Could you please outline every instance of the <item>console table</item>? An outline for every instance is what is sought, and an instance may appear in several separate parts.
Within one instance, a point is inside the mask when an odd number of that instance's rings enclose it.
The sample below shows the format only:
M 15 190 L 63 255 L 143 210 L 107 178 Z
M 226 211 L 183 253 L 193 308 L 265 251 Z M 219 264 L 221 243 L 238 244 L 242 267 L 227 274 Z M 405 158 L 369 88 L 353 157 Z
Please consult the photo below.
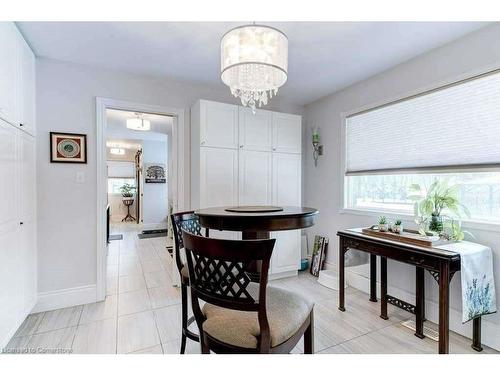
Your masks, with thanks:
M 345 253 L 350 249 L 359 250 L 370 254 L 370 301 L 376 302 L 376 258 L 380 255 L 381 265 L 381 319 L 388 319 L 387 312 L 387 304 L 391 303 L 416 315 L 416 336 L 424 339 L 423 324 L 425 317 L 424 271 L 428 270 L 439 284 L 439 342 L 438 346 L 440 355 L 449 353 L 449 286 L 454 273 L 460 270 L 460 254 L 453 252 L 431 247 L 425 247 L 371 236 L 363 233 L 361 228 L 338 231 L 339 243 L 339 310 L 345 311 Z M 416 301 L 415 305 L 398 299 L 387 294 L 387 258 L 408 264 L 416 266 Z M 472 348 L 478 351 L 482 351 L 481 342 L 481 318 L 475 318 L 473 322 L 473 339 Z

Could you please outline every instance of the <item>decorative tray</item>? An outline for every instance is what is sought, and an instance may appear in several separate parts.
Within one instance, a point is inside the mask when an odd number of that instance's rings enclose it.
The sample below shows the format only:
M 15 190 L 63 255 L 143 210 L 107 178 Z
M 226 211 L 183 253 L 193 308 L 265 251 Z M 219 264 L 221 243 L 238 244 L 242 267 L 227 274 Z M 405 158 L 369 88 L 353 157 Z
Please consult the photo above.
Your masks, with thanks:
M 402 234 L 398 234 L 390 231 L 382 232 L 377 229 L 369 228 L 363 228 L 362 232 L 369 235 L 395 241 L 407 243 L 415 245 L 429 247 L 433 247 L 447 243 L 448 241 L 442 239 L 438 236 L 422 236 L 419 232 L 415 230 L 405 229 Z
M 283 207 L 271 206 L 236 206 L 234 207 L 230 207 L 225 209 L 225 211 L 231 212 L 242 213 L 257 213 L 276 212 L 283 211 Z

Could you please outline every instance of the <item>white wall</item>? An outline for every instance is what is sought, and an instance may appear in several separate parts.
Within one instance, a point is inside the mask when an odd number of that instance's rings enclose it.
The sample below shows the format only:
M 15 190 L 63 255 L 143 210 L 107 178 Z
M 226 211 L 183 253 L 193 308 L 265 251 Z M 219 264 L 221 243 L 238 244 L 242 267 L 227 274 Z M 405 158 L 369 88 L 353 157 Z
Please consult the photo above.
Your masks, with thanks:
M 196 85 L 157 77 L 142 76 L 60 62 L 42 58 L 37 60 L 36 104 L 37 108 L 37 161 L 38 207 L 39 216 L 38 227 L 38 280 L 39 292 L 45 296 L 44 301 L 56 296 L 53 292 L 69 289 L 67 293 L 80 293 L 86 298 L 74 296 L 73 303 L 83 303 L 94 295 L 96 279 L 96 127 L 95 96 L 185 109 L 185 123 L 180 125 L 189 128 L 190 119 L 189 109 L 199 98 L 231 103 L 238 103 L 230 94 L 229 89 L 222 84 L 215 86 Z M 50 164 L 49 159 L 49 131 L 64 131 L 87 134 L 88 150 L 88 161 L 87 165 L 67 164 Z M 300 114 L 304 108 L 287 104 L 279 96 L 270 101 L 269 109 Z M 185 142 L 185 176 L 186 196 L 190 197 L 189 172 L 190 137 L 188 130 Z M 78 170 L 85 173 L 85 183 L 77 183 L 75 177 Z
M 167 178 L 167 183 L 146 183 L 144 180 L 143 187 L 143 222 L 145 229 L 166 228 L 168 212 L 168 185 L 170 182 Z M 143 180 L 145 179 L 146 165 L 149 163 L 159 163 L 164 164 L 168 169 L 168 157 L 167 142 L 145 140 L 143 143 Z
M 341 113 L 390 99 L 456 79 L 462 75 L 500 67 L 500 24 L 495 24 L 398 66 L 394 68 L 306 106 L 306 146 L 305 205 L 319 208 L 320 214 L 317 225 L 308 230 L 310 242 L 314 233 L 324 233 L 331 238 L 328 260 L 330 266 L 337 264 L 338 248 L 336 230 L 373 224 L 374 219 L 366 216 L 339 213 L 341 206 L 340 152 L 341 148 Z M 414 268 L 391 261 L 388 266 L 389 293 L 406 299 L 410 302 L 414 301 Z M 500 227 L 490 230 L 471 228 L 478 241 L 492 247 L 494 254 L 494 264 L 497 294 L 500 298 Z M 471 323 L 461 326 L 460 276 L 456 275 L 452 281 L 450 323 L 453 330 L 466 334 L 471 333 Z M 483 318 L 483 342 L 500 350 L 500 314 L 494 314 Z M 435 322 L 438 297 L 438 288 L 433 279 L 427 274 L 426 284 L 427 316 Z M 319 126 L 324 148 L 324 156 L 320 157 L 317 169 L 313 165 L 310 127 Z M 362 266 L 355 268 L 349 278 L 360 287 L 367 288 L 368 267 Z

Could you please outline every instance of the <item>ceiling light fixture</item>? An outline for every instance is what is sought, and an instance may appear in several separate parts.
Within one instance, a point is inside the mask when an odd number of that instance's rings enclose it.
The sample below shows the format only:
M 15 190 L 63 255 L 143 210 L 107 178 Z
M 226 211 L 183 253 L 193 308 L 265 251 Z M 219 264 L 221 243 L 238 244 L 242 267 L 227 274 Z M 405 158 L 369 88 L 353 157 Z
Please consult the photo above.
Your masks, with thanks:
M 288 57 L 288 38 L 283 32 L 268 26 L 253 24 L 238 27 L 227 32 L 221 39 L 221 79 L 229 87 L 233 95 L 240 98 L 242 105 L 250 107 L 255 114 L 256 106 L 266 105 L 271 97 L 277 95 L 278 89 L 287 81 Z
M 114 155 L 124 155 L 125 153 L 125 149 L 116 147 L 112 148 L 110 148 L 110 153 Z
M 137 113 L 135 113 L 136 117 L 127 119 L 126 124 L 127 128 L 134 130 L 145 131 L 151 130 L 150 129 L 150 121 L 143 118 L 143 114 Z

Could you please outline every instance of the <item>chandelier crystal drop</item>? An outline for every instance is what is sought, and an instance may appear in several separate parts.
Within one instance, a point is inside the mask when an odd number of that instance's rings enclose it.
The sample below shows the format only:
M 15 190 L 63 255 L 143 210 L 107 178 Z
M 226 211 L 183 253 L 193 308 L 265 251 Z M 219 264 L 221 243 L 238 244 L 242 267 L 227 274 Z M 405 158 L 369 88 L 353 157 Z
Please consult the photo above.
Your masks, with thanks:
M 288 57 L 288 39 L 284 33 L 272 27 L 259 25 L 248 25 L 235 28 L 224 35 L 221 41 L 221 79 L 230 88 L 232 95 L 240 98 L 242 105 L 250 107 L 254 113 L 257 106 L 267 105 L 269 99 L 276 95 L 279 88 L 287 81 Z

